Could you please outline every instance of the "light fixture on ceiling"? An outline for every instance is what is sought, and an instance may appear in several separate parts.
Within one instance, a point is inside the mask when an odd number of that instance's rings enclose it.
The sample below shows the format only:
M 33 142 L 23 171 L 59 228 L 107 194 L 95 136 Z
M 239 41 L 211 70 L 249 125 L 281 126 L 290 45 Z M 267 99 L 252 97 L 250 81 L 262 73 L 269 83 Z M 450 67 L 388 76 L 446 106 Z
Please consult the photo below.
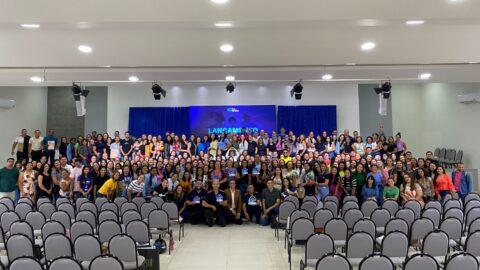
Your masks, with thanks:
M 160 100 L 162 96 L 165 98 L 167 93 L 165 89 L 164 89 L 157 83 L 153 83 L 151 88 L 153 93 L 154 99 L 156 100 Z
M 390 97 L 392 85 L 390 80 L 386 81 L 382 81 L 379 87 L 375 87 L 374 90 L 377 95 L 382 94 L 384 99 L 388 99 Z
M 229 0 L 212 0 L 210 1 L 216 4 L 223 4 L 229 2 Z
M 235 77 L 230 75 L 228 76 L 226 76 L 225 80 L 228 81 L 235 81 Z
M 417 25 L 421 25 L 425 23 L 425 21 L 423 20 L 408 20 L 407 22 L 406 20 L 406 25 L 410 25 L 412 26 Z
M 423 80 L 427 80 L 431 78 L 432 74 L 430 73 L 423 73 L 419 75 L 419 79 Z
M 355 63 L 346 63 L 347 66 L 354 66 L 357 64 Z
M 38 76 L 33 76 L 35 77 L 31 77 L 30 80 L 36 83 L 44 82 L 43 81 L 43 79 L 42 78 Z
M 468 62 L 468 64 L 477 64 L 479 63 L 475 61 L 472 61 Z
M 233 26 L 233 24 L 228 22 L 218 22 L 220 23 L 215 23 L 215 27 L 220 28 L 229 28 Z
M 20 26 L 27 29 L 36 29 L 40 28 L 40 24 L 28 23 L 24 23 L 26 24 L 21 24 Z
M 232 94 L 234 91 L 236 87 L 236 84 L 233 82 L 229 82 L 226 87 L 226 92 Z
M 333 77 L 333 75 L 331 74 L 324 74 L 322 77 L 323 80 L 331 80 Z
M 139 78 L 136 76 L 131 76 L 128 78 L 130 82 L 135 82 L 139 81 Z
M 83 53 L 87 54 L 92 52 L 93 50 L 90 46 L 86 45 L 80 45 L 79 47 L 78 45 L 78 50 Z
M 374 49 L 376 46 L 376 44 L 372 42 L 366 42 L 362 44 L 361 47 L 362 50 L 367 51 Z
M 303 84 L 302 86 L 301 81 L 300 81 L 295 84 L 290 92 L 291 96 L 291 97 L 295 97 L 296 100 L 301 100 L 303 93 Z
M 220 48 L 222 52 L 232 52 L 234 49 L 233 45 L 229 44 L 222 44 Z

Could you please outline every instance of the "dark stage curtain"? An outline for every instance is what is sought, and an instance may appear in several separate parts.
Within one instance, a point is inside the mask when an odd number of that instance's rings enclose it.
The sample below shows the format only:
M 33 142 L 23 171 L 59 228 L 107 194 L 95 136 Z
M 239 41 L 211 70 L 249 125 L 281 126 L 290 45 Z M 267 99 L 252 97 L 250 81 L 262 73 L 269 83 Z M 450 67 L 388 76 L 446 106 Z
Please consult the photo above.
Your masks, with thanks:
M 277 129 L 285 128 L 286 132 L 292 131 L 296 134 L 309 134 L 307 133 L 313 130 L 315 134 L 319 134 L 325 129 L 329 134 L 337 128 L 336 106 L 332 105 L 327 106 L 278 106 L 277 121 Z
M 189 134 L 190 128 L 189 111 L 189 107 L 131 107 L 129 111 L 129 130 L 132 135 L 137 137 L 143 134 L 161 135 L 164 136 L 166 132 L 173 132 L 176 134 Z

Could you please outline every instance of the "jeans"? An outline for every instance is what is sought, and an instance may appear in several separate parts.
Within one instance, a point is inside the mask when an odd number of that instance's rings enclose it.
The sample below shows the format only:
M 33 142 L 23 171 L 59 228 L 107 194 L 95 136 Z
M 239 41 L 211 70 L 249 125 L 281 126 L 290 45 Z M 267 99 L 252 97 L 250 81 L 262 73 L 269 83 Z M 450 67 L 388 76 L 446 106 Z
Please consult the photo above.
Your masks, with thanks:
M 440 189 L 439 194 L 442 200 L 442 205 L 445 201 L 445 197 L 447 194 L 451 194 L 452 193 L 448 190 L 441 190 Z
M 274 222 L 276 217 L 278 213 L 278 208 L 273 208 L 275 209 L 270 210 L 269 214 L 268 212 L 266 219 L 265 217 L 261 222 L 263 226 L 268 226 L 269 224 Z
M 316 198 L 318 202 L 323 201 L 323 199 L 329 195 L 329 187 L 327 186 L 318 186 L 317 189 L 317 193 Z
M 53 165 L 55 160 L 55 152 L 53 151 L 46 151 L 45 153 L 44 151 L 44 156 L 46 156 L 47 160 L 47 162 L 51 162 L 49 163 Z
M 248 185 L 249 184 L 245 184 L 241 183 L 243 184 L 239 184 L 239 189 L 242 195 L 246 193 Z

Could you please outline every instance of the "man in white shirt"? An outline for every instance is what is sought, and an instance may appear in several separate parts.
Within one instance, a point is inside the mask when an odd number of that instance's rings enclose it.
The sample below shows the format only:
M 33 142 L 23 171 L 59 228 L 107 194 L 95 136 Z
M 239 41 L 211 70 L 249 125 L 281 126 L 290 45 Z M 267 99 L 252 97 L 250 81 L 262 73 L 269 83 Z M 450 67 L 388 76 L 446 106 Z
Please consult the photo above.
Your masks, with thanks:
M 30 138 L 31 137 L 27 135 L 27 130 L 22 128 L 20 136 L 17 137 L 14 141 L 12 145 L 11 153 L 12 157 L 15 153 L 15 149 L 16 149 L 16 153 L 17 161 L 21 161 L 25 159 L 28 159 L 28 146 Z
M 32 161 L 40 161 L 41 158 L 43 154 L 42 151 L 42 144 L 44 137 L 41 136 L 41 134 L 40 130 L 35 130 L 34 135 L 34 137 L 31 137 L 29 141 L 29 146 L 28 151 L 30 158 L 31 156 Z

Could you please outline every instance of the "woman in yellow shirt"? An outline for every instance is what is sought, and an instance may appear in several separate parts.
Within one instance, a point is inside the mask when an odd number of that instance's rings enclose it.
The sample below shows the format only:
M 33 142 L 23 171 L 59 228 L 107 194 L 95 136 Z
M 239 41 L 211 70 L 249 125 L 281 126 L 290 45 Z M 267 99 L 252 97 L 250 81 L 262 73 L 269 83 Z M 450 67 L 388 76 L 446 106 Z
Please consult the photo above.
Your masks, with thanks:
M 113 195 L 119 190 L 121 181 L 120 176 L 120 172 L 116 171 L 113 174 L 112 178 L 106 181 L 98 191 L 97 194 L 97 198 L 100 197 L 105 197 L 109 200 L 113 200 Z

